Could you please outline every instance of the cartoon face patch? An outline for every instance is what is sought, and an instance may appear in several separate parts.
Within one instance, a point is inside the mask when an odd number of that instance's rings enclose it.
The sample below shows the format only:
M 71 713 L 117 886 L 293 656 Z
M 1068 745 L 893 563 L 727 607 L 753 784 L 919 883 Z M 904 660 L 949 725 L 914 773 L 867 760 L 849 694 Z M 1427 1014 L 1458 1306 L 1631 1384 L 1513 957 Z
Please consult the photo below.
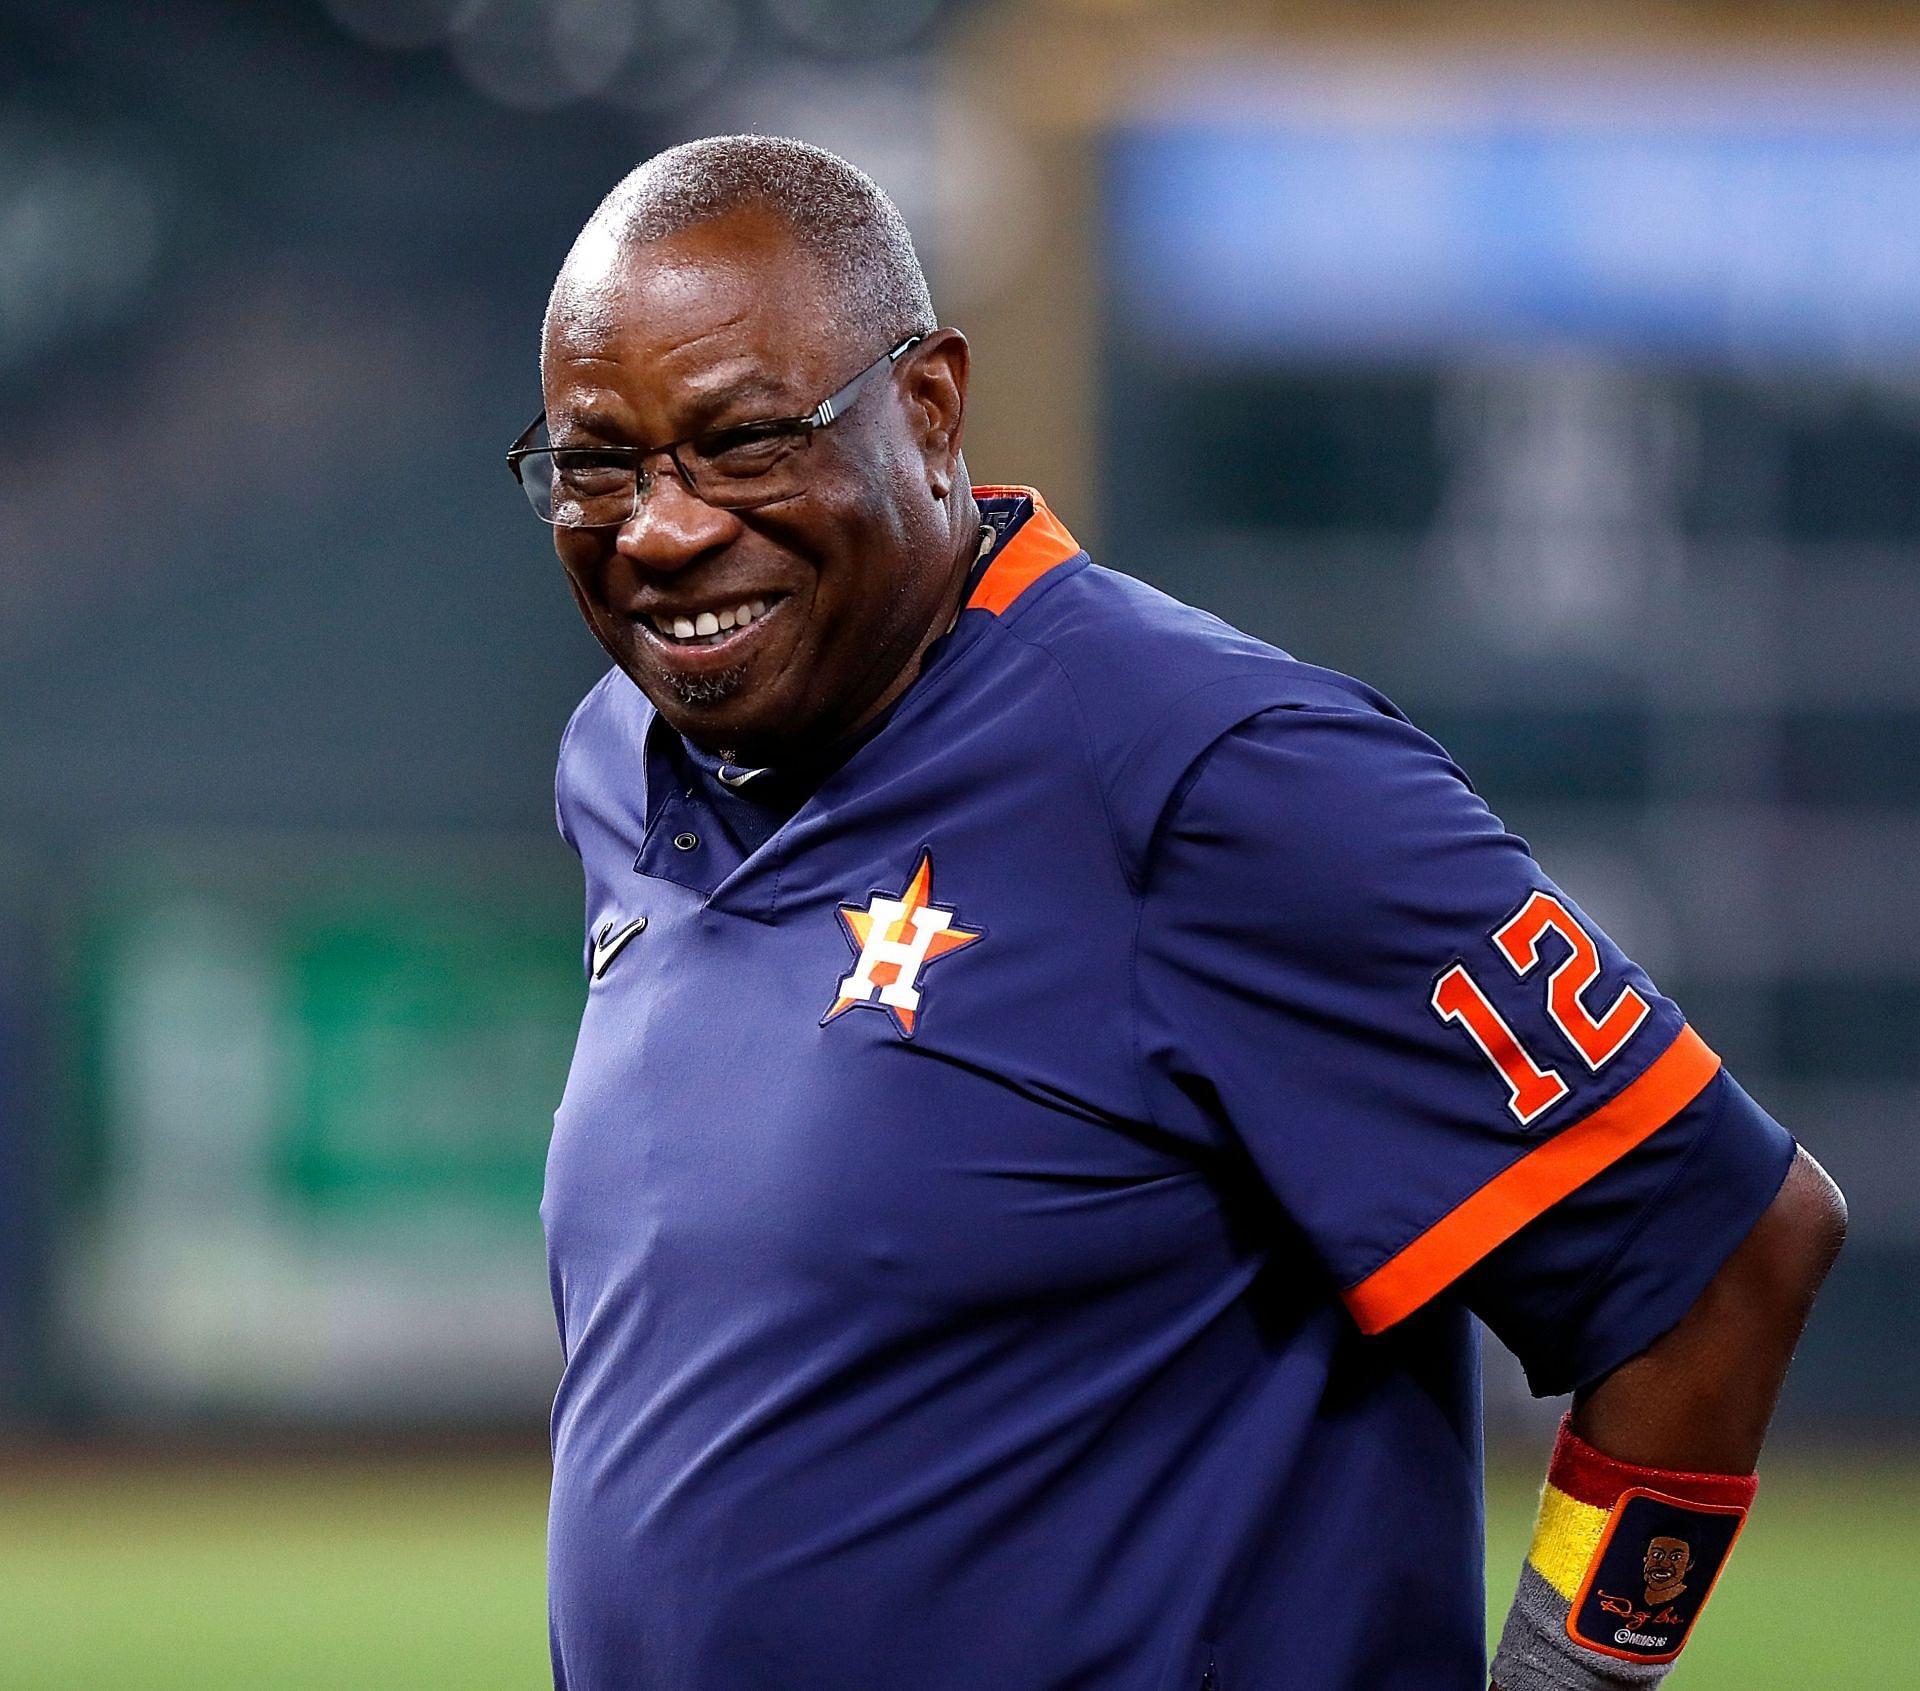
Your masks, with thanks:
M 1584 1647 L 1629 1660 L 1664 1662 L 1678 1655 L 1746 1518 L 1744 1508 L 1689 1503 L 1641 1488 L 1621 1496 L 1568 1616 L 1568 1634 Z

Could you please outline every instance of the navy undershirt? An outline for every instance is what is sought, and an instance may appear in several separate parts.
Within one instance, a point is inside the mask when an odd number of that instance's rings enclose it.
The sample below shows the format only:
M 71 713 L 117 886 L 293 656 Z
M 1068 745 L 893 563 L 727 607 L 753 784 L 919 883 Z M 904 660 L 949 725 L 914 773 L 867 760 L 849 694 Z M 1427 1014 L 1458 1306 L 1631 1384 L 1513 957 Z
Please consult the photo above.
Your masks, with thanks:
M 688 775 L 742 858 L 753 855 L 812 795 L 834 766 L 809 763 L 794 770 L 745 768 L 682 740 L 679 745 Z

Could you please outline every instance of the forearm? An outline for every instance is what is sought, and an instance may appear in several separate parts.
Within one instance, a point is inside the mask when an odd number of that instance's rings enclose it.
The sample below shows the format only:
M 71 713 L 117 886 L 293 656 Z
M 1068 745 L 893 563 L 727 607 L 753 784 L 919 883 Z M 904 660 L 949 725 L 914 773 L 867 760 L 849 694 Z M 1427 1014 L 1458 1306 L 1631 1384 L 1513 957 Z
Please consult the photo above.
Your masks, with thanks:
M 1735 1474 L 1752 1472 L 1796 1344 L 1818 1290 L 1844 1239 L 1846 1211 L 1839 1191 L 1805 1150 L 1798 1153 L 1778 1197 L 1677 1326 L 1654 1345 L 1575 1398 L 1572 1428 L 1582 1439 L 1616 1459 L 1642 1466 Z
M 1799 1152 L 1777 1197 L 1675 1329 L 1577 1396 L 1569 1432 L 1557 1450 L 1536 1536 L 1497 1658 L 1494 1691 L 1584 1691 L 1656 1684 L 1682 1643 L 1753 1490 L 1751 1476 L 1785 1375 L 1817 1290 L 1844 1238 L 1845 1207 L 1836 1188 L 1809 1156 Z M 1635 1600 L 1632 1571 L 1606 1559 L 1608 1521 L 1650 1543 L 1676 1545 L 1696 1560 L 1694 1601 L 1684 1609 L 1665 1607 L 1652 1587 Z M 1619 1660 L 1615 1643 L 1647 1658 Z M 1587 1591 L 1607 1595 L 1597 1615 Z M 1719 1550 L 1701 1555 L 1717 1535 Z

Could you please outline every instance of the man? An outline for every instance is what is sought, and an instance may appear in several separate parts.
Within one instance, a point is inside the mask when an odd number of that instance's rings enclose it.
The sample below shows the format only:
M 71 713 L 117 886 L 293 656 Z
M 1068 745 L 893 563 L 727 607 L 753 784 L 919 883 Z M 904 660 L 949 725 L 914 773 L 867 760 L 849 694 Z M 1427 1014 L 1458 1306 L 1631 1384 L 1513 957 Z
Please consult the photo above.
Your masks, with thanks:
M 622 182 L 583 231 L 554 288 L 543 348 L 545 415 L 511 455 L 589 626 L 615 664 L 568 725 L 558 772 L 558 821 L 586 867 L 589 994 L 542 1204 L 566 1366 L 555 1407 L 550 1573 L 555 1681 L 570 1691 L 1390 1691 L 1484 1684 L 1475 1311 L 1519 1353 L 1541 1392 L 1577 1392 L 1497 1669 L 1508 1691 L 1657 1680 L 1687 1628 L 1632 1632 L 1593 1593 L 1631 1588 L 1650 1538 L 1685 1533 L 1704 1587 L 1743 1517 L 1756 1453 L 1796 1336 L 1841 1232 L 1839 1196 L 1656 991 L 1507 836 L 1442 752 L 1375 694 L 1093 565 L 1032 490 L 970 487 L 960 451 L 969 351 L 936 317 L 899 215 L 857 170 L 797 142 L 734 136 L 669 150 Z

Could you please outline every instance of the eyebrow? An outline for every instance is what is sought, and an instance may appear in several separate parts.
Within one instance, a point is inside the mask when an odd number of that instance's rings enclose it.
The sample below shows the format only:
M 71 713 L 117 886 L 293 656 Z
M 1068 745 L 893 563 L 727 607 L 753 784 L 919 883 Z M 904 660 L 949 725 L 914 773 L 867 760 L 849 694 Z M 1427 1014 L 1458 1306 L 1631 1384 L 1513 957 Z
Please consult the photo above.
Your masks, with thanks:
M 784 390 L 778 380 L 762 370 L 754 370 L 706 386 L 684 390 L 692 434 L 698 434 L 713 426 L 711 420 L 736 404 L 752 399 L 764 399 L 771 404 L 793 403 L 784 399 Z M 569 420 L 566 432 L 569 436 L 576 431 L 599 436 L 607 440 L 624 440 L 629 434 L 608 411 L 591 404 Z

